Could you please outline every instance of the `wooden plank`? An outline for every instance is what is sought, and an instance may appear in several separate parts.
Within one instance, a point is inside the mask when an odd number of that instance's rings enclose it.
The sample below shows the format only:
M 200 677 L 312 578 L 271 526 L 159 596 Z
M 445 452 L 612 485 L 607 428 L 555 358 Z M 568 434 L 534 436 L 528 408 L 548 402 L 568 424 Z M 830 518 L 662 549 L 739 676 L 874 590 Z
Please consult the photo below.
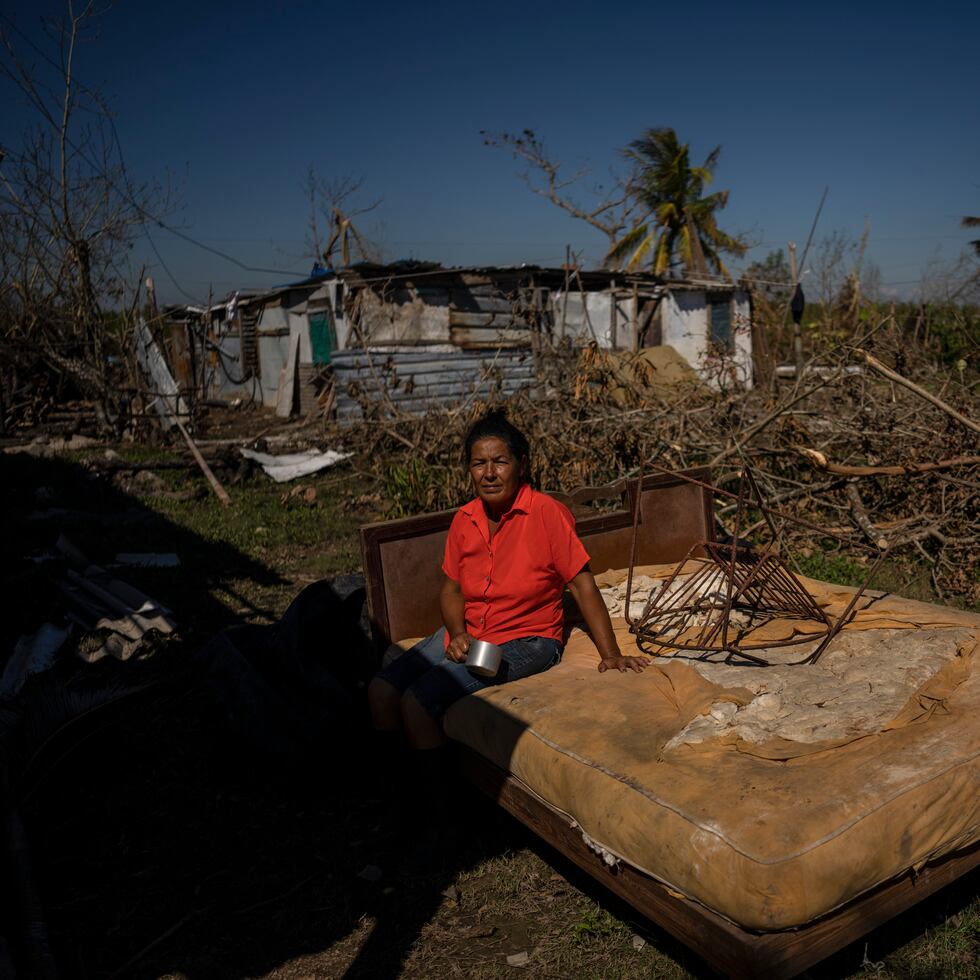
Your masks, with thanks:
M 426 349 L 426 345 L 418 344 L 413 351 L 400 350 L 396 352 L 380 350 L 370 351 L 370 360 L 377 369 L 386 369 L 389 365 L 400 371 L 405 370 L 408 365 L 417 366 L 424 363 L 426 369 L 443 370 L 452 368 L 469 369 L 491 363 L 511 365 L 527 362 L 527 353 L 504 348 L 494 353 L 471 353 L 460 350 L 438 352 Z M 346 371 L 367 370 L 369 357 L 362 349 L 337 350 L 332 356 L 332 364 Z
M 178 417 L 173 420 L 185 441 L 194 459 L 210 484 L 215 494 L 224 506 L 230 506 L 232 502 L 230 497 L 216 477 L 196 445 L 193 439 Z
M 398 368 L 396 372 L 379 372 L 379 380 L 386 390 L 396 391 L 411 381 L 413 386 L 445 387 L 450 386 L 464 386 L 471 390 L 476 384 L 497 381 L 493 371 L 487 370 L 489 366 L 480 365 L 466 370 L 457 369 L 455 366 L 441 371 L 421 368 Z M 334 373 L 340 383 L 349 384 L 355 381 L 365 390 L 379 390 L 378 382 L 367 372 L 352 376 L 347 370 Z M 534 376 L 532 366 L 528 365 L 501 365 L 501 380 L 533 380 Z
M 568 819 L 539 800 L 518 781 L 463 745 L 457 746 L 460 770 L 474 785 L 604 886 L 733 980 L 788 980 L 863 936 L 980 865 L 980 844 L 882 885 L 824 917 L 793 930 L 771 933 L 755 933 L 741 928 L 694 901 L 675 897 L 666 886 L 622 861 L 612 870 L 584 842 L 580 829 L 573 828 Z
M 528 330 L 512 329 L 492 326 L 486 327 L 467 327 L 450 325 L 450 339 L 452 343 L 463 349 L 483 349 L 492 350 L 504 346 L 516 349 L 530 348 L 531 344 L 531 336 Z
M 528 329 L 528 324 L 526 320 L 514 314 L 512 309 L 504 310 L 489 310 L 471 311 L 449 310 L 449 326 L 465 327 L 479 329 Z

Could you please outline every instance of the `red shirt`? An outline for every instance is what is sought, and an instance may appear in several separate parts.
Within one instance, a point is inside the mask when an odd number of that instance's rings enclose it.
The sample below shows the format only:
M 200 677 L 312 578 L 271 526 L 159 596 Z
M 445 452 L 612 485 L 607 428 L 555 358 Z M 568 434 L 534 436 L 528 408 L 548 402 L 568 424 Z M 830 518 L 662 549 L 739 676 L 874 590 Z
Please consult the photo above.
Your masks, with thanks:
M 561 598 L 565 585 L 581 571 L 590 558 L 575 532 L 575 519 L 562 503 L 523 484 L 510 508 L 501 518 L 491 541 L 485 509 L 479 497 L 462 507 L 455 516 L 448 534 L 442 571 L 460 585 L 465 601 L 465 627 L 470 636 L 499 644 L 520 637 L 539 636 L 562 640 L 563 618 Z

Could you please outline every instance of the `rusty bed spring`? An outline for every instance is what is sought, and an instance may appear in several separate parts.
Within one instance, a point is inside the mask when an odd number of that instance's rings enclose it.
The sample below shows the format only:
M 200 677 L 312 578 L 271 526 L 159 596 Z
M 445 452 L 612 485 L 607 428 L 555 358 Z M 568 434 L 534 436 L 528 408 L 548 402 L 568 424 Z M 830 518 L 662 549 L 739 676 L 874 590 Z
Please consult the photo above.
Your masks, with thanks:
M 655 648 L 666 648 L 698 654 L 702 658 L 724 652 L 727 662 L 736 662 L 735 657 L 759 666 L 769 666 L 771 661 L 750 652 L 819 641 L 814 651 L 794 664 L 814 664 L 852 615 L 888 550 L 877 551 L 877 558 L 843 613 L 833 623 L 775 551 L 779 537 L 773 518 L 807 527 L 820 535 L 842 539 L 836 534 L 766 506 L 749 469 L 741 470 L 737 495 L 675 471 L 671 475 L 737 501 L 732 541 L 726 544 L 702 539 L 691 548 L 662 586 L 651 594 L 639 618 L 633 619 L 631 608 L 639 517 L 638 494 L 633 513 L 633 531 L 625 603 L 625 618 L 641 652 L 656 653 Z M 748 506 L 760 511 L 772 537 L 760 552 L 739 541 Z M 751 634 L 762 625 L 780 619 L 810 622 L 813 628 L 782 640 L 752 640 Z M 681 577 L 693 561 L 701 565 L 685 579 Z M 671 472 L 658 466 L 659 472 Z

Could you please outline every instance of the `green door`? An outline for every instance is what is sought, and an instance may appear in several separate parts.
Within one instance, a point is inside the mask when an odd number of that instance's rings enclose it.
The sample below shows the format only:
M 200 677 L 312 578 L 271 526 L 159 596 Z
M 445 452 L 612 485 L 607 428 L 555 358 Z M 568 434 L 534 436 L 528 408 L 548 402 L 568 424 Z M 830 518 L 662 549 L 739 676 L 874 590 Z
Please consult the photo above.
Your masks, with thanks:
M 322 311 L 309 315 L 309 325 L 313 364 L 330 364 L 332 351 L 336 348 L 337 344 L 335 328 L 329 311 Z

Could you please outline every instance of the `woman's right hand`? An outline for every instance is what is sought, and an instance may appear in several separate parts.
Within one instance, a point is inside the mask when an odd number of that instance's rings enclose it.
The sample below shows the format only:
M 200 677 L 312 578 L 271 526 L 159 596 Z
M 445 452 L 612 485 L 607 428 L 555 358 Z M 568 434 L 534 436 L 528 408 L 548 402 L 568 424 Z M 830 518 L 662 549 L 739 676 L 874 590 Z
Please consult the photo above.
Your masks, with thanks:
M 458 663 L 465 661 L 472 639 L 468 633 L 464 631 L 452 637 L 446 652 L 446 656 L 451 660 Z

